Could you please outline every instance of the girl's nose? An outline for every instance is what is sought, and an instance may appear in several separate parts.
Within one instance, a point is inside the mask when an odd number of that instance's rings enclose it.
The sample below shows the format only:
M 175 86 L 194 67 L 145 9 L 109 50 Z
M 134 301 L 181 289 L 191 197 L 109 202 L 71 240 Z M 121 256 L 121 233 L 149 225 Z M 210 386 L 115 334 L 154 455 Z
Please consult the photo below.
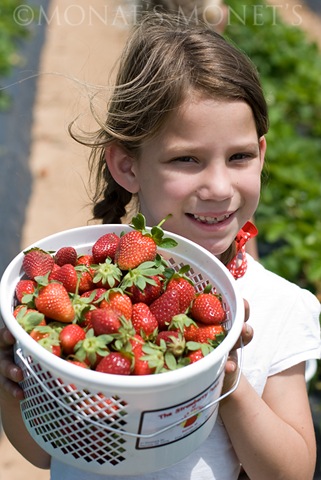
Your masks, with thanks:
M 204 169 L 200 177 L 200 181 L 198 189 L 198 195 L 201 200 L 210 200 L 221 201 L 229 199 L 233 196 L 234 192 L 234 188 L 231 176 L 229 170 L 224 164 L 220 166 L 216 166 L 213 168 Z

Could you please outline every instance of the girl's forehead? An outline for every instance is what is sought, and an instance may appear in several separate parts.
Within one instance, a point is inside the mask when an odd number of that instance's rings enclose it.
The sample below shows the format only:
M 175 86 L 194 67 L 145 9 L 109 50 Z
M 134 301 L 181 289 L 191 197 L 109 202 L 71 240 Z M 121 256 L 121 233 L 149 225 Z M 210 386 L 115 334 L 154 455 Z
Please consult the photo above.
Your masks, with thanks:
M 166 119 L 156 134 L 143 143 L 142 147 L 146 146 L 164 148 L 177 144 L 182 145 L 194 145 L 208 144 L 218 140 L 228 140 L 230 142 L 232 138 L 244 138 L 252 140 L 257 138 L 257 134 L 254 116 L 251 107 L 244 101 L 240 100 L 220 99 L 202 95 L 194 95 L 189 97 L 177 108 L 168 114 Z
M 206 123 L 208 117 L 209 118 L 213 119 L 213 115 L 219 114 L 221 116 L 230 116 L 232 112 L 236 119 L 239 117 L 250 116 L 254 119 L 252 108 L 243 100 L 237 99 L 219 98 L 215 96 L 206 95 L 196 92 L 191 92 L 191 96 L 186 96 L 180 105 L 174 110 L 169 113 L 163 125 L 162 131 L 167 129 L 169 124 L 175 124 L 179 126 L 180 122 L 190 122 L 202 120 Z

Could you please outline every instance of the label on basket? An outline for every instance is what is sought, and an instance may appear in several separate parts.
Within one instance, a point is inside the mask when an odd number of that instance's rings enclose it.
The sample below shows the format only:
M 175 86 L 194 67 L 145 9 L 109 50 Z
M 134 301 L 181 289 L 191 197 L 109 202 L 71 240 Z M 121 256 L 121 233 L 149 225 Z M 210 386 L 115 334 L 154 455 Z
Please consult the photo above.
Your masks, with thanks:
M 137 439 L 136 449 L 143 449 L 159 447 L 175 442 L 189 435 L 201 427 L 216 411 L 218 407 L 218 402 L 212 403 L 219 397 L 221 384 L 224 376 L 221 374 L 210 387 L 198 395 L 182 403 L 167 408 L 142 412 L 139 435 L 149 435 L 151 436 Z

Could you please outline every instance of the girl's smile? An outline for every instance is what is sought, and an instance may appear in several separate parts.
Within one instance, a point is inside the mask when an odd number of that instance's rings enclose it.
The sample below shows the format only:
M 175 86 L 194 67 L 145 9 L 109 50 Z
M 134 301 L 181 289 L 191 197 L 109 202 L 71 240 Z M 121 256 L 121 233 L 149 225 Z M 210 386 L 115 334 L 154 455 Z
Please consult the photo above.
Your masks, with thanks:
M 132 172 L 136 180 L 136 190 L 139 196 L 141 211 L 146 216 L 148 225 L 155 225 L 170 213 L 172 217 L 164 224 L 164 228 L 184 236 L 200 244 L 218 256 L 230 246 L 239 230 L 254 213 L 259 199 L 260 189 L 260 176 L 263 165 L 265 149 L 265 137 L 258 139 L 251 108 L 244 102 L 218 101 L 193 94 L 181 107 L 177 112 L 170 115 L 165 126 L 156 137 L 143 144 L 138 159 L 133 161 Z

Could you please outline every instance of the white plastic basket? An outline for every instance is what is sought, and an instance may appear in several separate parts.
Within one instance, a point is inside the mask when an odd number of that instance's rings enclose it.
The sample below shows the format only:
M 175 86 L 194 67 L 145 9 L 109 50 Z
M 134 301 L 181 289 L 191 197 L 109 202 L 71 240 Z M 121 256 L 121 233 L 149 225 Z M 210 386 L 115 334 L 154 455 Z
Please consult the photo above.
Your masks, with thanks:
M 208 436 L 215 424 L 228 352 L 232 349 L 240 334 L 244 318 L 243 300 L 236 288 L 235 280 L 224 266 L 209 252 L 183 237 L 165 232 L 178 241 L 178 246 L 170 250 L 159 248 L 159 252 L 167 259 L 172 267 L 178 270 L 182 265 L 189 264 L 191 268 L 188 274 L 199 291 L 210 282 L 222 296 L 227 315 L 227 336 L 217 348 L 204 358 L 195 363 L 175 371 L 145 376 L 122 376 L 99 373 L 72 365 L 45 350 L 26 333 L 13 316 L 15 286 L 23 274 L 22 268 L 23 252 L 14 258 L 3 274 L 0 287 L 0 299 L 1 313 L 5 323 L 16 339 L 16 360 L 24 372 L 23 388 L 26 399 L 21 402 L 23 419 L 30 434 L 39 445 L 52 456 L 66 463 L 89 472 L 114 476 L 144 474 L 159 470 L 178 462 L 195 450 Z M 63 246 L 73 245 L 79 253 L 90 253 L 92 245 L 101 235 L 112 231 L 119 235 L 123 231 L 132 230 L 128 225 L 98 225 L 68 230 L 45 238 L 33 245 L 52 252 Z

